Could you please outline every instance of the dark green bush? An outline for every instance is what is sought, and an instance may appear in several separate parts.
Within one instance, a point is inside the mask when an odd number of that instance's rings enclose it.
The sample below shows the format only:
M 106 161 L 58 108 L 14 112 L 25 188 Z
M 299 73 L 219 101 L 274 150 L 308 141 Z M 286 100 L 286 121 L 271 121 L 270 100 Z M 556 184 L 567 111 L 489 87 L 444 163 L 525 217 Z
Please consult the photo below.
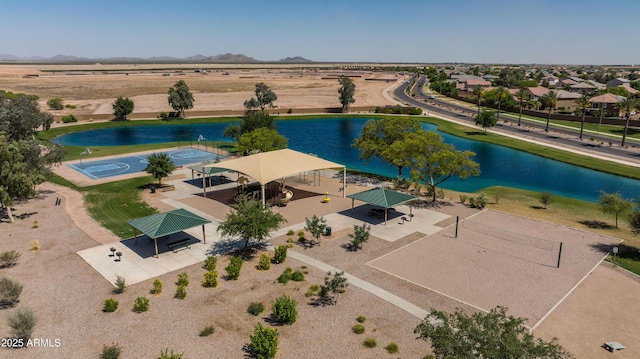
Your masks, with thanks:
M 53 98 L 47 101 L 47 105 L 50 109 L 57 110 L 62 110 L 64 107 L 63 100 L 60 98 Z
M 263 304 L 258 302 L 252 302 L 247 309 L 247 312 L 251 314 L 252 315 L 257 316 L 263 312 L 265 308 Z
M 366 317 L 362 315 L 361 315 L 357 317 L 356 320 L 356 321 L 360 323 L 364 323 L 366 321 Z
M 270 268 L 271 259 L 270 258 L 268 254 L 262 253 L 260 256 L 258 265 L 258 269 L 261 270 L 269 270 Z
M 176 291 L 174 297 L 178 299 L 185 299 L 186 297 L 186 287 L 184 286 L 178 286 L 176 289 Z
M 237 280 L 239 277 L 243 262 L 242 258 L 238 256 L 231 258 L 229 264 L 225 269 L 226 270 L 228 279 L 233 280 Z
M 208 288 L 213 288 L 217 287 L 218 283 L 218 276 L 217 271 L 209 271 L 204 274 L 204 277 L 203 281 L 202 286 Z
M 18 259 L 21 257 L 21 254 L 14 250 L 10 250 L 12 251 L 7 251 L 0 253 L 0 268 L 6 268 L 11 267 L 17 264 Z
M 275 300 L 273 304 L 272 312 L 274 317 L 279 323 L 289 325 L 293 324 L 297 319 L 298 312 L 296 306 L 297 302 L 287 295 L 283 293 L 283 295 Z
M 292 273 L 291 278 L 294 281 L 299 282 L 304 281 L 304 277 L 303 273 L 299 271 L 296 271 Z
M 0 278 L 0 304 L 4 306 L 11 306 L 18 302 L 23 288 L 21 284 L 9 278 L 9 277 L 4 276 Z
M 368 338 L 363 341 L 363 346 L 367 348 L 373 348 L 377 346 L 376 340 L 372 338 Z
M 398 345 L 397 344 L 392 342 L 393 343 L 389 343 L 386 347 L 385 345 L 385 349 L 388 353 L 393 354 L 398 353 L 399 349 Z
M 100 359 L 118 359 L 121 353 L 121 349 L 119 345 L 116 343 L 111 343 L 113 344 L 109 345 L 104 344 L 102 352 L 100 356 Z
M 78 107 L 75 105 L 69 104 L 65 104 L 64 107 L 68 109 L 75 109 Z
M 62 122 L 65 123 L 73 123 L 78 121 L 76 117 L 73 114 L 69 114 L 69 115 L 62 116 Z
M 278 347 L 278 330 L 262 326 L 259 322 L 254 329 L 254 334 L 250 336 L 251 344 L 252 349 L 258 359 L 271 359 L 275 357 Z
M 149 300 L 145 297 L 137 297 L 134 303 L 133 309 L 134 311 L 139 313 L 148 311 L 149 307 Z
M 352 328 L 353 333 L 357 334 L 361 334 L 364 333 L 365 329 L 363 325 L 361 324 L 355 324 Z
M 163 288 L 163 284 L 159 279 L 155 279 L 153 283 L 153 289 L 151 290 L 152 294 L 153 294 L 157 295 L 161 293 Z
M 206 260 L 205 258 L 204 266 L 207 271 L 212 271 L 216 270 L 217 261 L 217 257 L 211 256 L 207 256 Z
M 283 271 L 283 273 L 278 277 L 277 281 L 282 284 L 285 284 L 292 279 L 292 269 L 288 267 Z
M 118 301 L 111 298 L 109 298 L 105 300 L 103 310 L 105 312 L 113 312 L 116 310 L 117 310 L 119 303 Z
M 176 285 L 180 287 L 181 286 L 185 287 L 189 285 L 189 283 L 188 274 L 185 272 L 178 274 L 178 279 L 176 283 Z
M 286 245 L 282 245 L 275 248 L 274 261 L 277 264 L 283 263 L 286 260 L 287 252 L 288 247 Z
M 206 326 L 199 334 L 199 336 L 204 337 L 208 336 L 214 333 L 215 329 L 213 326 Z

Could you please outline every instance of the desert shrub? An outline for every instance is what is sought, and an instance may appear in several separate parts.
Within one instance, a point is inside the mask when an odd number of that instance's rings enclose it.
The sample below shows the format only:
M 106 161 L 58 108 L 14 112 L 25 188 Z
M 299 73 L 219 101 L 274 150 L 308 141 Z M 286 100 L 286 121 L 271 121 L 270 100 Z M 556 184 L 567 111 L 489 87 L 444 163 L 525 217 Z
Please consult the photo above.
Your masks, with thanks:
M 364 223 L 360 226 L 354 224 L 354 232 L 349 234 L 349 237 L 352 239 L 350 244 L 353 249 L 357 250 L 362 248 L 362 244 L 368 241 L 370 234 L 371 226 Z
M 252 302 L 248 307 L 246 311 L 252 315 L 257 316 L 263 312 L 265 308 L 263 304 L 259 302 Z
M 100 356 L 100 359 L 118 359 L 121 353 L 121 349 L 119 345 L 116 343 L 111 343 L 113 344 L 109 345 L 104 344 L 102 352 Z
M 184 286 L 178 286 L 176 289 L 176 291 L 174 297 L 178 299 L 185 299 L 186 297 L 186 287 Z
M 34 240 L 30 242 L 30 251 L 37 251 L 41 248 L 40 247 L 39 241 L 35 240 Z
M 103 310 L 105 312 L 113 312 L 116 310 L 117 310 L 119 303 L 118 301 L 111 298 L 109 298 L 105 300 Z
M 0 253 L 0 268 L 4 268 L 11 267 L 17 264 L 18 259 L 22 256 L 20 253 L 14 250 L 10 250 L 12 251 L 7 251 Z
M 304 230 L 300 230 L 299 232 L 298 230 L 298 235 L 299 237 L 303 237 L 305 236 L 305 232 Z
M 50 109 L 57 110 L 61 110 L 64 108 L 63 99 L 59 98 L 51 98 L 51 99 L 47 101 L 47 105 Z
M 173 350 L 169 353 L 168 349 L 166 349 L 162 351 L 160 356 L 156 359 L 183 359 L 184 357 L 184 353 L 174 353 Z
M 358 323 L 359 324 L 355 324 L 352 328 L 352 332 L 356 334 L 363 334 L 365 330 L 364 326 L 362 324 Z
M 286 234 L 289 236 L 293 236 L 295 233 L 295 231 L 291 229 L 289 229 Z
M 292 279 L 292 269 L 288 267 L 283 271 L 283 273 L 278 277 L 277 281 L 282 284 L 285 284 Z
M 133 309 L 134 311 L 139 313 L 148 311 L 150 303 L 149 301 L 150 300 L 145 297 L 137 297 L 134 303 Z
M 255 326 L 253 335 L 250 336 L 251 346 L 252 351 L 258 359 L 269 359 L 274 358 L 278 348 L 278 331 L 275 329 L 261 326 L 263 325 L 259 323 Z
M 4 276 L 0 278 L 0 306 L 11 306 L 18 302 L 23 288 L 21 284 L 9 278 L 9 277 Z
M 312 297 L 315 293 L 313 291 L 309 290 L 307 290 L 306 294 L 305 292 L 305 297 L 310 298 L 308 297 Z
M 316 284 L 309 286 L 309 290 L 315 293 L 316 292 L 320 289 L 320 286 Z
M 158 279 L 156 279 L 155 281 L 154 279 L 152 293 L 153 294 L 157 295 L 161 293 L 163 288 L 163 283 Z
M 240 256 L 236 256 L 231 258 L 229 264 L 225 269 L 226 270 L 228 279 L 233 280 L 237 280 L 239 277 L 243 262 L 243 260 Z
M 120 294 L 124 292 L 126 288 L 126 283 L 125 278 L 122 277 L 118 275 L 114 284 L 115 284 L 115 288 L 113 289 L 113 293 L 118 294 Z
M 545 209 L 546 209 L 549 204 L 551 203 L 552 199 L 552 194 L 549 192 L 545 191 L 540 193 L 539 192 L 539 197 L 538 199 L 541 204 L 543 204 Z
M 461 204 L 465 204 L 466 200 L 467 202 L 468 196 L 466 195 L 462 195 L 462 194 L 458 197 L 460 198 L 460 202 Z
M 274 301 L 272 311 L 274 317 L 279 323 L 288 325 L 292 325 L 297 319 L 298 312 L 296 306 L 297 306 L 297 302 L 286 294 L 284 294 L 280 297 L 279 297 Z
M 21 338 L 26 339 L 30 338 L 33 332 L 34 327 L 37 322 L 35 315 L 31 309 L 26 307 L 24 308 L 19 308 L 11 315 L 7 318 L 7 322 L 11 330 L 11 334 L 16 338 Z
M 261 254 L 259 259 L 258 268 L 260 270 L 269 270 L 270 268 L 271 259 L 270 258 L 268 254 L 262 253 L 264 254 Z
M 204 337 L 208 336 L 214 333 L 215 329 L 213 326 L 206 326 L 199 334 L 199 336 Z
M 392 342 L 393 343 L 390 343 L 386 346 L 384 347 L 387 352 L 391 354 L 393 354 L 398 353 L 399 349 L 397 344 Z
M 205 258 L 204 266 L 207 271 L 212 271 L 216 270 L 217 261 L 217 257 L 211 256 L 207 256 L 206 260 Z
M 274 261 L 277 264 L 283 263 L 286 259 L 288 246 L 282 245 L 275 248 Z
M 70 115 L 61 116 L 63 117 L 61 118 L 63 123 L 73 123 L 78 122 L 77 118 L 72 114 L 68 114 Z
M 377 345 L 376 340 L 372 338 L 368 338 L 363 341 L 363 346 L 367 348 L 375 348 Z
M 180 287 L 181 286 L 185 287 L 189 285 L 189 283 L 188 274 L 185 272 L 178 274 L 178 279 L 176 283 L 176 285 Z
M 213 288 L 217 287 L 218 283 L 218 276 L 217 271 L 213 271 L 205 272 L 203 281 L 201 286 L 208 288 Z
M 488 201 L 486 197 L 482 192 L 481 194 L 474 198 L 473 197 L 469 198 L 469 205 L 472 207 L 478 208 L 479 209 L 483 209 L 486 205 Z
M 39 227 L 39 223 L 36 219 L 33 223 L 31 228 L 34 229 L 40 228 Z
M 303 273 L 297 270 L 298 271 L 293 272 L 291 276 L 291 279 L 294 281 L 299 282 L 304 281 L 304 277 Z
M 357 317 L 356 320 L 356 321 L 360 323 L 364 323 L 366 321 L 366 317 L 362 315 L 361 315 Z
M 168 116 L 167 112 L 162 111 L 159 116 L 158 118 L 164 120 L 165 120 L 169 117 Z
M 64 107 L 68 109 L 75 109 L 78 107 L 75 105 L 69 104 L 65 104 Z

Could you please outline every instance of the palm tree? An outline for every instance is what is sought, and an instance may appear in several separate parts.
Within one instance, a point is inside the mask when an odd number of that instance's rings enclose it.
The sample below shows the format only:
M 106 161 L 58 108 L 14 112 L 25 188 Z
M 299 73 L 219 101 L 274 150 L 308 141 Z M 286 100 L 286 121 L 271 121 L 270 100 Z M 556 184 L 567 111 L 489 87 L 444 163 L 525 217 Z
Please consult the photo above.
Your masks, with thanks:
M 583 137 L 583 131 L 585 120 L 586 113 L 586 109 L 590 106 L 590 97 L 585 94 L 584 93 L 581 97 L 575 100 L 575 101 L 579 107 L 580 106 L 582 110 L 582 118 L 580 132 L 579 138 L 582 139 Z
M 540 98 L 544 104 L 548 107 L 548 118 L 546 123 L 545 132 L 548 132 L 550 120 L 551 113 L 554 108 L 555 108 L 557 104 L 559 99 L 558 96 L 558 92 L 551 90 L 545 94 Z
M 527 92 L 525 87 L 521 87 L 516 94 L 516 98 L 518 99 L 519 103 L 519 113 L 518 126 L 521 126 L 521 121 L 523 106 L 523 104 L 527 98 Z
M 473 90 L 473 94 L 477 97 L 478 103 L 478 115 L 480 115 L 481 102 L 485 91 L 484 90 L 481 86 L 475 86 Z
M 496 121 L 499 121 L 499 117 L 500 113 L 501 103 L 504 98 L 509 95 L 509 93 L 503 86 L 499 86 L 495 91 L 495 94 L 497 98 L 498 104 L 497 114 Z
M 621 146 L 624 147 L 626 139 L 630 117 L 632 112 L 639 107 L 638 100 L 628 97 L 623 100 L 617 104 L 618 109 L 624 112 L 626 121 L 625 125 L 622 139 Z

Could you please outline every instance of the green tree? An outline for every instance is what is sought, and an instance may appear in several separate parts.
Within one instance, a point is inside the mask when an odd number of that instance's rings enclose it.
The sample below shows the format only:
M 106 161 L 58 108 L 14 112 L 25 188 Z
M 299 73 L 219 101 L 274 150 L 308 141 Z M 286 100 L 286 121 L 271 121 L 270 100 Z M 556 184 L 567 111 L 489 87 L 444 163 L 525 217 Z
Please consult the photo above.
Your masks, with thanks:
M 480 86 L 477 86 L 473 88 L 473 95 L 477 98 L 478 108 L 478 115 L 480 115 L 481 111 L 481 102 L 484 96 L 485 90 L 484 88 Z
M 127 97 L 125 98 L 119 96 L 112 105 L 114 115 L 116 120 L 126 120 L 126 116 L 133 112 L 134 108 L 134 102 Z
M 277 100 L 277 96 L 264 82 L 259 83 L 255 84 L 255 96 L 244 102 L 244 106 L 247 110 L 251 110 L 259 108 L 261 112 L 264 112 L 266 107 L 275 108 L 273 102 Z
M 497 119 L 495 115 L 495 112 L 490 110 L 483 110 L 480 115 L 476 116 L 475 120 L 475 124 L 482 127 L 486 134 L 486 128 L 490 128 L 495 126 L 497 122 Z
M 362 244 L 368 241 L 370 233 L 371 226 L 364 223 L 360 226 L 354 224 L 354 232 L 348 234 L 351 239 L 351 246 L 353 250 L 357 250 L 362 248 Z
M 369 161 L 372 157 L 376 157 L 384 162 L 396 167 L 398 170 L 398 178 L 402 179 L 402 169 L 410 164 L 405 155 L 402 144 L 407 134 L 416 132 L 421 130 L 421 124 L 413 118 L 400 117 L 394 118 L 385 118 L 378 120 L 370 120 L 366 122 L 362 130 L 360 137 L 354 140 L 353 147 L 359 148 L 360 152 L 360 158 Z M 390 147 L 395 143 L 395 147 Z
M 573 358 L 570 354 L 560 345 L 555 338 L 550 342 L 534 337 L 524 325 L 525 319 L 507 316 L 505 307 L 493 308 L 489 313 L 477 312 L 470 316 L 458 309 L 453 313 L 448 314 L 438 310 L 432 309 L 429 315 L 413 330 L 418 339 L 428 341 L 436 359 L 450 358 L 463 359 L 492 358 L 543 358 L 547 359 L 558 358 Z
M 273 302 L 272 311 L 273 315 L 278 322 L 282 324 L 290 325 L 294 324 L 297 319 L 298 313 L 296 306 L 297 306 L 297 302 L 289 296 L 285 294 L 279 297 Z
M 233 142 L 239 142 L 240 137 L 242 134 L 241 129 L 241 125 L 237 124 L 231 124 L 226 127 L 223 133 L 223 137 L 227 138 L 231 138 Z
M 166 153 L 160 152 L 162 153 L 154 153 L 147 157 L 148 164 L 144 170 L 158 180 L 158 184 L 161 185 L 161 180 L 171 174 L 175 168 L 175 164 Z
M 314 214 L 311 219 L 305 217 L 305 222 L 306 224 L 305 229 L 309 231 L 314 238 L 316 244 L 320 244 L 320 238 L 327 228 L 326 221 L 323 217 L 318 217 Z
M 250 336 L 251 348 L 257 359 L 271 359 L 275 357 L 278 349 L 278 330 L 271 328 L 263 327 L 261 323 L 257 323 L 254 329 L 253 335 Z
M 20 94 L 14 94 L 0 91 L 0 131 L 4 131 L 10 140 L 19 140 L 30 139 L 37 134 L 39 128 L 42 127 L 43 130 L 48 131 L 53 121 L 53 115 L 40 111 L 36 96 Z
M 339 294 L 344 293 L 348 286 L 348 282 L 344 275 L 344 271 L 340 272 L 333 273 L 328 272 L 324 279 L 325 283 L 324 286 L 321 286 L 320 293 L 321 297 L 328 297 L 330 293 L 331 295 L 330 301 L 331 300 L 333 304 L 337 304 L 337 299 Z
M 539 193 L 538 199 L 541 204 L 543 204 L 545 210 L 548 206 L 551 203 L 552 199 L 552 195 L 551 193 L 547 191 L 542 191 L 544 192 Z
M 50 109 L 57 110 L 61 110 L 64 108 L 64 104 L 62 99 L 60 98 L 53 98 L 47 101 L 47 105 Z
M 251 111 L 247 111 L 240 125 L 240 130 L 241 134 L 249 133 L 256 129 L 261 128 L 276 130 L 276 127 L 274 119 L 268 113 L 264 112 Z
M 517 93 L 516 92 L 516 97 L 518 101 L 519 105 L 519 111 L 518 126 L 521 126 L 521 120 L 522 116 L 523 106 L 528 97 L 528 95 L 527 91 L 525 87 L 520 87 Z
M 339 81 L 340 87 L 338 91 L 339 95 L 339 99 L 342 106 L 342 112 L 344 113 L 348 112 L 350 105 L 355 102 L 354 96 L 356 87 L 352 80 L 348 77 L 343 75 L 344 76 L 340 76 Z
M 545 132 L 548 132 L 549 129 L 550 117 L 553 110 L 557 105 L 559 99 L 558 94 L 558 92 L 551 90 L 539 98 L 541 99 L 541 100 L 547 108 L 548 110 L 548 116 L 545 129 Z
M 630 228 L 633 235 L 640 235 L 640 211 L 637 209 L 630 212 L 629 217 L 628 219 Z
M 628 97 L 623 100 L 617 104 L 618 109 L 623 112 L 626 120 L 622 140 L 620 145 L 624 148 L 628 129 L 631 113 L 639 107 L 639 103 L 637 99 L 635 99 Z
M 411 174 L 413 179 L 427 184 L 430 189 L 433 201 L 436 202 L 436 187 L 452 177 L 457 177 L 463 180 L 471 176 L 476 176 L 480 174 L 479 164 L 470 159 L 476 154 L 470 151 L 457 151 L 453 145 L 445 143 L 442 137 L 437 133 L 430 131 L 419 131 L 421 132 L 411 133 L 405 137 L 405 145 L 413 155 L 411 159 Z
M 503 87 L 501 86 L 494 90 L 497 103 L 497 113 L 496 120 L 499 121 L 499 118 L 501 109 L 501 105 L 505 99 L 509 97 L 510 96 L 509 92 Z
M 264 152 L 287 148 L 288 144 L 288 139 L 280 134 L 275 130 L 264 128 L 258 128 L 250 132 L 242 134 L 239 139 L 238 148 L 239 152 L 246 155 Z
M 581 107 L 582 118 L 579 137 L 581 140 L 583 137 L 583 132 L 585 120 L 586 113 L 586 109 L 590 106 L 590 97 L 585 94 L 584 93 L 581 97 L 575 100 L 576 104 Z
M 603 213 L 610 214 L 615 214 L 616 228 L 618 228 L 618 216 L 626 213 L 630 211 L 633 206 L 633 202 L 629 200 L 623 199 L 619 192 L 611 193 L 607 193 L 601 190 L 598 202 Z
M 231 206 L 231 210 L 227 215 L 225 221 L 218 226 L 217 231 L 224 237 L 238 237 L 245 241 L 244 249 L 248 246 L 249 242 L 252 241 L 260 243 L 266 240 L 271 230 L 277 229 L 286 221 L 280 213 L 274 213 L 268 206 L 264 205 L 259 201 L 252 200 L 243 195 L 238 197 L 236 203 Z
M 193 95 L 184 80 L 180 80 L 175 83 L 173 87 L 169 88 L 168 93 L 168 103 L 174 110 L 178 112 L 180 117 L 184 119 L 185 110 L 193 108 L 194 99 Z

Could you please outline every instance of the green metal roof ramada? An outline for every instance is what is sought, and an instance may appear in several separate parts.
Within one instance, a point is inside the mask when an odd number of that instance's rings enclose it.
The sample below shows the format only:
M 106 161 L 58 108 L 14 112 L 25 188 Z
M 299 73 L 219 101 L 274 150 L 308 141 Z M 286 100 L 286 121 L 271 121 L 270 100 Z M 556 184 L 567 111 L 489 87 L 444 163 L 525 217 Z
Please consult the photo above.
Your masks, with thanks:
M 211 221 L 201 217 L 184 209 L 178 209 L 168 212 L 160 213 L 140 218 L 130 220 L 126 222 L 151 238 L 156 238 L 176 233 L 191 228 L 209 223 L 211 223 Z
M 205 173 L 206 175 L 210 175 L 216 173 L 224 172 L 229 170 L 224 168 L 212 167 L 205 167 L 206 165 L 210 165 L 216 163 L 215 161 L 207 161 L 199 164 L 188 167 L 190 169 L 201 173 Z
M 377 188 L 346 196 L 349 198 L 355 199 L 385 208 L 389 208 L 416 199 L 416 196 L 410 195 L 404 193 L 398 192 L 384 188 Z

